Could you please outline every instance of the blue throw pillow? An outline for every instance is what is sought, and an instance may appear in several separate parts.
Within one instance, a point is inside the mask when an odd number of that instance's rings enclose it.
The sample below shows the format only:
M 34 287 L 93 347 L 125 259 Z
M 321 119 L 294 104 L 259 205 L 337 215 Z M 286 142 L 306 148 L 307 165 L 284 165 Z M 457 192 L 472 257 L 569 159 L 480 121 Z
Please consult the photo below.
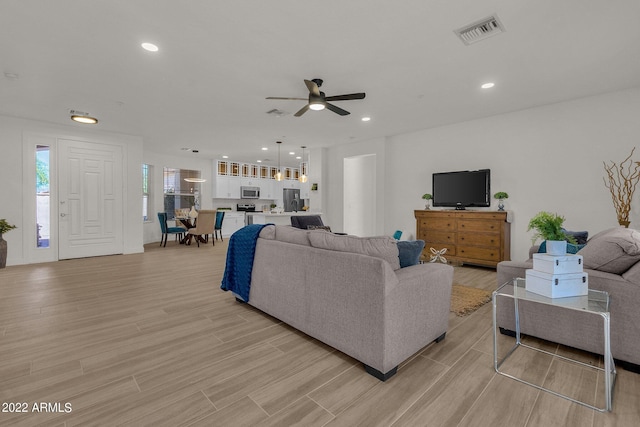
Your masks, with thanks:
M 570 254 L 577 254 L 577 252 L 581 249 L 587 245 L 585 244 L 572 244 L 567 242 L 567 253 Z M 539 250 L 538 248 L 538 253 L 546 253 L 546 241 L 543 241 L 540 245 Z
M 416 240 L 414 241 L 398 241 L 397 243 L 399 254 L 400 267 L 402 268 L 418 264 L 421 253 L 425 245 L 425 241 L 421 240 Z

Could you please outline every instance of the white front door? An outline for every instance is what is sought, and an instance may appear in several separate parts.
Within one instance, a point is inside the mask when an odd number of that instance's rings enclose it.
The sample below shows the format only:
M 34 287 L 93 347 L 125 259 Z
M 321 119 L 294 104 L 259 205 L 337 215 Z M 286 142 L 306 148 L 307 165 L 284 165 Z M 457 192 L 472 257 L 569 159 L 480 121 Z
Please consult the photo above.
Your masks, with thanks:
M 122 181 L 123 161 L 122 148 L 119 146 L 81 141 L 60 139 L 59 144 L 59 219 L 58 223 L 59 233 L 59 259 L 67 259 L 123 253 L 123 198 Z

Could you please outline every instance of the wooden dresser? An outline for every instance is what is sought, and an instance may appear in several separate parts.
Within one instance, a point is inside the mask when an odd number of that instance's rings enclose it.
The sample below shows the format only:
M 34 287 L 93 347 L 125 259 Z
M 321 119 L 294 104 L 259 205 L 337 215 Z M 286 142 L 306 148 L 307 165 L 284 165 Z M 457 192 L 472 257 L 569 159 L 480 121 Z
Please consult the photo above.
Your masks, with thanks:
M 495 267 L 501 261 L 510 260 L 510 224 L 507 220 L 507 212 L 492 211 L 414 210 L 416 221 L 416 233 L 417 239 L 425 240 L 424 257 L 428 260 L 431 255 L 431 247 L 437 250 L 448 249 L 444 255 L 448 260 L 477 265 Z

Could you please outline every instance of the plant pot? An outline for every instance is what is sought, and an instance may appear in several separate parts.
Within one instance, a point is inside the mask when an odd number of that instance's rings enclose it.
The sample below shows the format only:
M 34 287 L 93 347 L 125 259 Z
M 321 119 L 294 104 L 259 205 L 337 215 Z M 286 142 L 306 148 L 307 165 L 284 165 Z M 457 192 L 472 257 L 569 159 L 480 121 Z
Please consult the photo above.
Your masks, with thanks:
M 7 248 L 7 243 L 3 238 L 2 234 L 0 234 L 0 268 L 6 268 Z
M 546 250 L 547 254 L 552 255 L 565 255 L 567 252 L 567 240 L 558 241 L 548 240 L 546 242 Z

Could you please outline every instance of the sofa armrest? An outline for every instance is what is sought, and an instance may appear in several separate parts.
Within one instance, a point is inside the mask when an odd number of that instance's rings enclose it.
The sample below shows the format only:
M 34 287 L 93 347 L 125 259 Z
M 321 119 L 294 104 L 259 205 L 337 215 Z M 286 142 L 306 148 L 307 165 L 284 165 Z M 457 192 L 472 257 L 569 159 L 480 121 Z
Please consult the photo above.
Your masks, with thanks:
M 446 333 L 448 326 L 453 276 L 453 267 L 443 264 L 428 263 L 402 268 L 394 272 L 399 280 L 385 299 L 385 315 L 386 359 L 394 361 L 403 360 L 415 353 L 432 341 Z
M 497 287 L 517 277 L 524 278 L 526 269 L 530 269 L 534 266 L 532 260 L 518 262 L 520 261 L 505 261 L 498 263 L 497 268 Z

